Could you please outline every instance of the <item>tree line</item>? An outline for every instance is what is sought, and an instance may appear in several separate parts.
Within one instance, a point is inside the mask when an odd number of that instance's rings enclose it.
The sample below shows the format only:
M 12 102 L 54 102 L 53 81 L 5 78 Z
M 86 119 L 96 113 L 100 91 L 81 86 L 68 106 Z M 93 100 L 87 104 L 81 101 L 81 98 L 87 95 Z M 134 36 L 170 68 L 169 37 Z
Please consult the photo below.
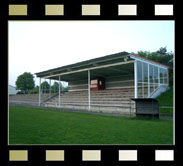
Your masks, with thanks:
M 39 92 L 39 85 L 35 86 L 34 75 L 29 72 L 25 72 L 19 76 L 18 77 L 16 81 L 16 89 L 18 90 L 22 90 L 17 93 L 19 94 L 38 94 Z M 54 84 L 50 86 L 50 84 L 46 81 L 45 81 L 41 83 L 41 92 L 44 93 L 58 93 L 59 89 L 59 84 L 58 82 L 54 82 Z M 68 91 L 68 87 L 61 86 L 63 85 L 61 83 L 60 85 L 60 90 L 63 91 Z

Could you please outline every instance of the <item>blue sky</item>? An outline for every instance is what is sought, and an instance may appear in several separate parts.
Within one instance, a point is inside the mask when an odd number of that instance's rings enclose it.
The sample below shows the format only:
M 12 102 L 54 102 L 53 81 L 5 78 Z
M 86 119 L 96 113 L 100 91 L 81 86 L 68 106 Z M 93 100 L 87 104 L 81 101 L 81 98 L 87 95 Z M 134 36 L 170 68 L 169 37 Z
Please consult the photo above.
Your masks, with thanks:
M 70 64 L 89 59 L 124 51 L 130 52 L 147 51 L 156 51 L 161 47 L 167 47 L 167 50 L 174 52 L 174 21 L 9 21 L 9 84 L 14 86 L 17 78 L 21 73 L 28 72 L 34 73 Z

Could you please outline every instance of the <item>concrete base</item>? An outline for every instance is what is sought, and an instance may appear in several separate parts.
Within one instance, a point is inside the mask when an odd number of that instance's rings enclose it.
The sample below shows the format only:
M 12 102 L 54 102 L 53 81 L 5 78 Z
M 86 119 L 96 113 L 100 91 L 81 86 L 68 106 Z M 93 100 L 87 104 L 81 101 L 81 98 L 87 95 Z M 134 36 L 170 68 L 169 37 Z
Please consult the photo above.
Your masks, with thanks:
M 90 110 L 87 105 L 85 106 L 79 105 L 81 106 L 73 105 L 61 105 L 60 108 L 58 104 L 48 104 L 46 103 L 41 106 L 47 107 L 51 107 L 61 109 L 67 109 L 78 110 L 82 110 L 90 112 L 106 113 L 107 113 L 128 115 L 133 114 L 135 114 L 135 109 L 131 109 L 131 111 L 129 107 L 123 108 L 119 108 L 114 106 L 112 107 L 104 107 L 96 106 L 92 106 L 91 105 Z

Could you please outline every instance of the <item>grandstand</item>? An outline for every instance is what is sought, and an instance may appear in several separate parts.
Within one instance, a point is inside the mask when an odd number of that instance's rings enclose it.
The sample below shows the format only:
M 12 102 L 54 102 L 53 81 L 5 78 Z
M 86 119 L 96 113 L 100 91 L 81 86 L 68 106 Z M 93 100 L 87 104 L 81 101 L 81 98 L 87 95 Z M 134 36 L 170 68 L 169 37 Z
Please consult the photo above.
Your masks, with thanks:
M 46 90 L 44 87 L 39 86 L 39 95 L 32 95 L 32 99 L 31 101 L 36 103 L 36 105 L 47 107 L 52 107 L 70 109 L 83 110 L 99 112 L 116 113 L 125 114 L 134 113 L 134 109 L 131 109 L 131 106 L 134 107 L 134 103 L 132 102 L 131 98 L 153 98 L 159 95 L 163 92 L 167 90 L 168 86 L 168 66 L 141 57 L 137 55 L 124 52 L 114 54 L 105 56 L 69 65 L 44 71 L 35 74 L 39 79 L 40 86 L 42 81 L 48 81 L 50 85 L 57 82 L 59 86 L 56 90 L 50 88 Z M 68 92 L 63 92 L 61 84 L 62 81 L 68 82 Z M 26 97 L 22 97 L 22 99 L 17 99 L 20 100 L 25 101 Z M 13 97 L 9 100 L 13 102 Z
M 18 95 L 9 96 L 9 100 L 10 104 L 13 104 L 26 105 L 38 106 L 39 104 L 38 99 L 39 101 L 39 95 L 37 94 L 16 94 Z

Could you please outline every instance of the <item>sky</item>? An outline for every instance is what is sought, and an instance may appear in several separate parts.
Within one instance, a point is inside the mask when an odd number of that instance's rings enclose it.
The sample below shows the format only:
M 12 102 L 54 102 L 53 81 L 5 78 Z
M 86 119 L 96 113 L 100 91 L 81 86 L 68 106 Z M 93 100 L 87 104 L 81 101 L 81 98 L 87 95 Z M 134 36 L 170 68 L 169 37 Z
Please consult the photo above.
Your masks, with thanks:
M 63 66 L 82 61 L 115 53 L 124 51 L 137 53 L 139 51 L 148 51 L 152 52 L 156 51 L 161 47 L 166 47 L 168 52 L 174 52 L 174 21 L 9 21 L 9 35 L 8 40 L 9 44 L 9 84 L 14 86 L 18 76 L 26 72 L 35 73 Z M 38 86 L 38 80 L 35 75 L 35 82 Z

